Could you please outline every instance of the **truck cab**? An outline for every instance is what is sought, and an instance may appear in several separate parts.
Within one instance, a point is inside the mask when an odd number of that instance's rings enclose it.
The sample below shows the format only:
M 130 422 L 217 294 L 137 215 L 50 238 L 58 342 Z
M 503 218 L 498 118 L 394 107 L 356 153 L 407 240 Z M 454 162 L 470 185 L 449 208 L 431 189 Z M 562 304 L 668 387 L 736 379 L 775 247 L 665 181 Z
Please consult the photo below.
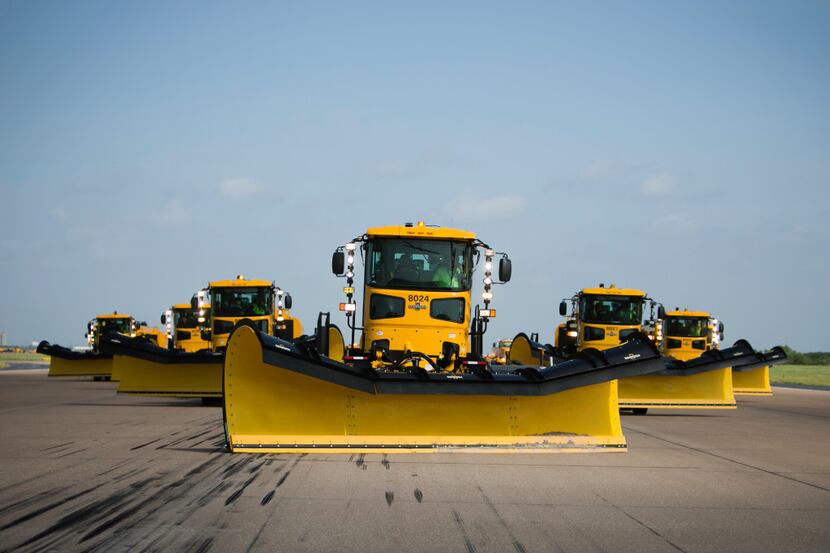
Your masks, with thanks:
M 169 348 L 189 352 L 193 352 L 210 349 L 210 342 L 202 337 L 203 332 L 211 327 L 210 318 L 210 305 L 206 304 L 194 308 L 190 303 L 175 304 L 161 315 L 161 323 L 166 328 Z
M 613 284 L 607 287 L 600 283 L 599 287 L 585 288 L 575 294 L 570 300 L 571 314 L 567 316 L 567 300 L 563 300 L 560 305 L 560 314 L 567 317 L 566 321 L 558 325 L 554 344 L 565 353 L 573 353 L 588 348 L 603 350 L 618 346 L 630 335 L 643 329 L 643 311 L 646 301 L 651 301 L 652 307 L 656 304 L 643 291 L 635 289 L 618 288 Z
M 512 339 L 502 339 L 497 342 L 494 342 L 490 353 L 487 357 L 491 363 L 503 365 L 507 363 L 509 358 L 511 348 L 513 341 Z
M 87 323 L 87 332 L 85 336 L 88 344 L 93 351 L 98 351 L 100 336 L 107 332 L 114 332 L 126 336 L 135 337 L 140 325 L 132 316 L 114 311 L 112 314 L 100 314 Z
M 481 359 L 481 338 L 488 320 L 496 315 L 488 306 L 492 296 L 492 261 L 496 253 L 469 231 L 430 226 L 420 222 L 415 225 L 372 227 L 362 236 L 336 251 L 333 260 L 333 273 L 347 278 L 347 301 L 340 306 L 346 313 L 351 330 L 361 332 L 356 358 L 367 352 L 376 368 L 399 362 L 406 358 L 419 357 L 439 368 L 453 368 L 464 359 Z M 362 327 L 355 326 L 354 267 L 358 244 L 361 256 L 365 260 L 362 315 Z M 484 255 L 484 309 L 477 308 L 478 317 L 473 311 L 471 301 L 474 269 Z M 510 275 L 510 262 L 505 253 L 500 256 L 500 280 L 507 281 Z
M 209 327 L 202 334 L 203 339 L 209 341 L 211 351 L 221 351 L 225 349 L 230 334 L 236 323 L 244 319 L 250 320 L 257 329 L 270 335 L 292 339 L 301 333 L 300 321 L 290 316 L 291 296 L 278 287 L 271 281 L 252 279 L 239 275 L 235 279 L 213 281 L 204 289 L 197 293 L 190 305 L 195 309 L 203 309 L 208 305 L 211 311 Z
M 656 329 L 658 338 L 657 342 L 663 354 L 684 361 L 698 357 L 706 351 L 718 347 L 719 342 L 723 340 L 723 324 L 706 312 L 700 311 L 680 310 L 679 308 L 668 312 L 657 323 Z

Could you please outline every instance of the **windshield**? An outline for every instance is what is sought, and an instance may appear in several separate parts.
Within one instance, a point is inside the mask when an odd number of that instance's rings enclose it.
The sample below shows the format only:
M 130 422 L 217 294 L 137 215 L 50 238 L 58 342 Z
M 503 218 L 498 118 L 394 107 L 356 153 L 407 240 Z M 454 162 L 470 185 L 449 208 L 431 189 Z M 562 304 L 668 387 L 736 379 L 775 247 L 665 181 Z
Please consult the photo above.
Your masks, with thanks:
M 273 290 L 269 287 L 235 287 L 231 288 L 211 288 L 211 302 L 214 316 L 234 317 L 257 316 L 272 314 L 273 305 Z
M 696 317 L 667 317 L 664 332 L 666 336 L 687 337 L 703 337 L 707 336 L 708 328 L 708 319 Z
M 114 319 L 98 319 L 97 322 L 98 331 L 102 333 L 109 332 L 113 332 L 125 334 L 129 334 L 131 331 L 131 322 L 129 318 L 118 318 Z
M 471 289 L 474 249 L 471 242 L 467 241 L 397 238 L 375 238 L 368 242 L 367 249 L 366 282 L 369 286 L 385 288 L 398 288 L 424 290 L 464 291 Z
M 637 325 L 641 324 L 644 299 L 640 297 L 625 296 L 583 295 L 580 301 L 580 312 L 582 320 L 589 323 L 631 325 Z
M 206 324 L 198 322 L 200 309 L 182 309 L 174 309 L 174 324 L 177 329 L 182 329 L 197 328 Z M 209 309 L 203 309 L 204 314 L 203 317 L 206 322 L 209 317 Z
M 502 340 L 498 342 L 498 347 L 501 348 L 507 348 L 511 347 L 512 343 L 512 340 Z

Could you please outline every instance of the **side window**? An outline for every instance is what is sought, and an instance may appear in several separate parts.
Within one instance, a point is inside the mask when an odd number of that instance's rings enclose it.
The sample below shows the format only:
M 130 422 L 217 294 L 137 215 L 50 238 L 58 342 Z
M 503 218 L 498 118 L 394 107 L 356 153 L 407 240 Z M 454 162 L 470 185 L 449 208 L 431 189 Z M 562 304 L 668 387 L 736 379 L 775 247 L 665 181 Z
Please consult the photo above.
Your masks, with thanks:
M 370 319 L 380 319 L 404 317 L 405 303 L 403 298 L 379 294 L 373 294 L 370 301 Z
M 430 317 L 435 319 L 458 323 L 463 323 L 465 318 L 465 300 L 462 298 L 446 298 L 431 301 L 430 306 Z

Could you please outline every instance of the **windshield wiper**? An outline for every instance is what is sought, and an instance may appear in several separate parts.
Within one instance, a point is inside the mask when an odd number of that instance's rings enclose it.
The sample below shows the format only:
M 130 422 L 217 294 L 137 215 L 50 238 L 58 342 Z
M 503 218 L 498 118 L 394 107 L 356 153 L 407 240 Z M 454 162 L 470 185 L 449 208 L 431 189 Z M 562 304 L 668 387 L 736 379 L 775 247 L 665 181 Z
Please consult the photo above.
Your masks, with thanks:
M 434 251 L 418 246 L 414 244 L 410 241 L 404 238 L 400 238 L 401 241 L 415 250 L 427 253 L 436 254 L 440 254 L 440 252 Z

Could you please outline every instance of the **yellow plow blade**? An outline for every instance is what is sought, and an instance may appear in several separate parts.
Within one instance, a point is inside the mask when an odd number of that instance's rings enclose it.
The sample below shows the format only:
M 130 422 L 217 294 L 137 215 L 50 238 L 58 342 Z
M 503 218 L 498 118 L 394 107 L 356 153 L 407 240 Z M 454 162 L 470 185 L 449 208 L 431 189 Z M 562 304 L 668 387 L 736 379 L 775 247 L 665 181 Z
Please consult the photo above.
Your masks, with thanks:
M 733 390 L 731 366 L 757 361 L 757 353 L 746 340 L 739 340 L 731 347 L 720 350 L 716 349 L 706 351 L 699 356 L 688 360 L 668 359 L 664 370 L 649 375 L 620 379 L 619 404 L 622 409 L 673 408 L 692 409 L 736 409 L 736 403 Z
M 625 451 L 626 443 L 620 426 L 615 381 L 608 362 L 598 367 L 585 360 L 568 361 L 554 376 L 544 367 L 509 367 L 526 370 L 525 374 L 455 374 L 375 373 L 372 369 L 352 367 L 321 356 L 307 355 L 294 345 L 259 333 L 248 326 L 238 326 L 229 340 L 224 369 L 224 419 L 229 448 L 234 452 L 258 453 L 311 452 L 452 452 L 456 451 L 497 452 L 513 451 L 536 452 Z M 656 370 L 663 365 L 656 350 L 631 363 L 643 371 Z
M 619 408 L 672 408 L 695 409 L 735 409 L 736 405 L 733 390 L 731 369 L 728 367 L 686 376 L 679 376 L 657 374 L 638 376 L 621 379 L 619 385 Z
M 102 339 L 102 347 L 113 354 L 113 371 L 120 375 L 118 393 L 149 396 L 219 398 L 222 392 L 222 355 L 208 352 L 190 352 L 172 351 L 129 338 L 108 336 Z
M 736 394 L 741 395 L 772 396 L 770 381 L 770 366 L 783 363 L 788 359 L 785 350 L 778 345 L 768 351 L 762 352 L 756 352 L 757 361 L 751 363 L 733 367 L 733 384 Z
M 104 353 L 84 352 L 77 352 L 61 346 L 42 341 L 36 351 L 42 354 L 51 356 L 48 377 L 83 377 L 110 378 L 112 371 L 112 356 Z
M 769 369 L 772 365 L 787 362 L 787 352 L 780 346 L 776 346 L 770 350 L 762 352 L 754 352 L 758 358 L 756 362 L 732 367 L 732 385 L 735 389 L 735 395 L 772 396 L 772 390 L 769 379 Z
M 772 396 L 772 391 L 770 383 L 769 366 L 764 366 L 746 370 L 734 370 L 732 376 L 733 380 L 734 394 L 739 395 Z

